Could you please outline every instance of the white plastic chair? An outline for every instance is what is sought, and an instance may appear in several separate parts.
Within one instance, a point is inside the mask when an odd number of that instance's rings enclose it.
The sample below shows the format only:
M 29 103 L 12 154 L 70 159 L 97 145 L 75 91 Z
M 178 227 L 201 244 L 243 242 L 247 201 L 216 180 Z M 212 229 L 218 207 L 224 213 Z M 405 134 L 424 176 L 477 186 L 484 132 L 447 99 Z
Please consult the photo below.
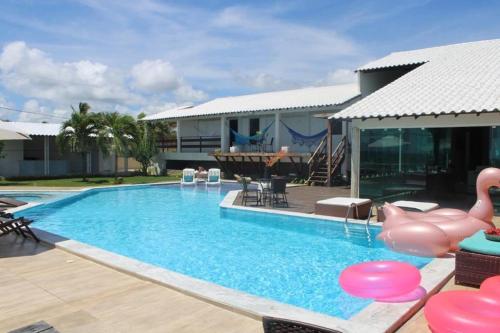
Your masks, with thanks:
M 190 168 L 185 168 L 187 169 L 183 169 L 181 181 L 181 185 L 194 185 L 195 183 L 195 170 Z
M 220 169 L 216 168 L 212 168 L 208 170 L 208 173 L 206 183 L 208 185 L 220 185 L 221 183 L 221 173 Z

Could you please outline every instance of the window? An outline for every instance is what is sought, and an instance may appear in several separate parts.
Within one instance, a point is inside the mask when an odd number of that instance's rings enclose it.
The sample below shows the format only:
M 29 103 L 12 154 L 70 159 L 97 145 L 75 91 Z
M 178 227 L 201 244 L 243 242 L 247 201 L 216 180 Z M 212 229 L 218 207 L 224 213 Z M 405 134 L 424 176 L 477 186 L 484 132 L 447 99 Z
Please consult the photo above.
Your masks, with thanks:
M 260 129 L 260 119 L 258 118 L 252 118 L 254 119 L 250 119 L 249 126 L 249 132 L 250 136 L 252 136 L 256 134 Z

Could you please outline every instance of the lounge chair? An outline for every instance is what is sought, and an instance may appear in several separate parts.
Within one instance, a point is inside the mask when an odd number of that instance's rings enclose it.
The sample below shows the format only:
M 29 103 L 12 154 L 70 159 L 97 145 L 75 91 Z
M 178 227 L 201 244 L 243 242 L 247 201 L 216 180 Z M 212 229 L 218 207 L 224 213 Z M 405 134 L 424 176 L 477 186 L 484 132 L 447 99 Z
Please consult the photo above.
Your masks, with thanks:
M 217 168 L 212 168 L 208 170 L 208 174 L 206 182 L 206 185 L 220 185 L 221 183 L 221 170 Z
M 367 219 L 371 212 L 372 204 L 372 200 L 368 199 L 344 197 L 335 197 L 333 198 L 317 201 L 315 205 L 315 214 L 322 215 L 345 218 L 363 219 Z
M 397 201 L 392 203 L 392 204 L 405 210 L 411 211 L 424 212 L 428 212 L 439 208 L 439 205 L 436 203 L 427 202 L 407 201 Z M 377 222 L 385 222 L 385 216 L 383 212 L 383 206 L 377 207 Z
M 290 320 L 278 318 L 266 317 L 262 318 L 263 323 L 264 333 L 343 333 L 339 331 L 301 322 Z
M 3 236 L 13 232 L 24 237 L 24 238 L 28 238 L 28 235 L 32 237 L 35 241 L 39 242 L 38 238 L 30 228 L 29 225 L 34 221 L 26 219 L 22 217 L 18 218 L 12 218 L 0 217 L 0 236 Z
M 193 185 L 196 183 L 195 180 L 195 170 L 190 168 L 185 168 L 187 169 L 183 169 L 183 171 L 181 181 L 181 185 Z
M 0 197 L 0 206 L 9 207 L 19 207 L 27 204 L 27 202 L 17 200 L 12 198 L 6 197 Z

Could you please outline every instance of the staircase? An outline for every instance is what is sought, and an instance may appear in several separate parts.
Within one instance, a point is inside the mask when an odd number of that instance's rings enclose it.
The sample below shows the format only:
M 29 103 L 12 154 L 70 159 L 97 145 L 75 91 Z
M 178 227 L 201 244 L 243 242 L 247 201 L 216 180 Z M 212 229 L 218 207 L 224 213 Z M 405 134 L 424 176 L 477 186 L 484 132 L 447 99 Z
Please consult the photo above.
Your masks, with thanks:
M 306 181 L 310 184 L 319 185 L 328 185 L 328 171 L 327 140 L 327 135 L 321 141 L 308 162 L 309 172 L 309 177 Z M 344 135 L 332 154 L 331 158 L 332 164 L 330 178 L 332 177 L 340 166 L 345 156 L 346 146 L 347 141 Z

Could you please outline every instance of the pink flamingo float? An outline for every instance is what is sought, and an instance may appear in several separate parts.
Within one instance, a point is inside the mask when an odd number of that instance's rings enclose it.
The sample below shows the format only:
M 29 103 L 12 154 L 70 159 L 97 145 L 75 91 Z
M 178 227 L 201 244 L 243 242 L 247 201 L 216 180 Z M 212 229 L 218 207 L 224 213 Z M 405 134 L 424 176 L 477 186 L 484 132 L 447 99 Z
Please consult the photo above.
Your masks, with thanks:
M 450 251 L 456 250 L 460 241 L 482 229 L 486 230 L 494 226 L 492 222 L 493 216 L 493 205 L 488 192 L 490 187 L 500 187 L 500 169 L 491 167 L 483 170 L 479 175 L 476 182 L 477 200 L 474 206 L 467 212 L 456 209 L 439 209 L 427 213 L 407 212 L 393 205 L 386 203 L 383 208 L 386 219 L 383 226 L 383 230 L 377 237 L 383 240 L 387 246 L 398 252 L 403 252 L 423 256 L 441 256 Z

